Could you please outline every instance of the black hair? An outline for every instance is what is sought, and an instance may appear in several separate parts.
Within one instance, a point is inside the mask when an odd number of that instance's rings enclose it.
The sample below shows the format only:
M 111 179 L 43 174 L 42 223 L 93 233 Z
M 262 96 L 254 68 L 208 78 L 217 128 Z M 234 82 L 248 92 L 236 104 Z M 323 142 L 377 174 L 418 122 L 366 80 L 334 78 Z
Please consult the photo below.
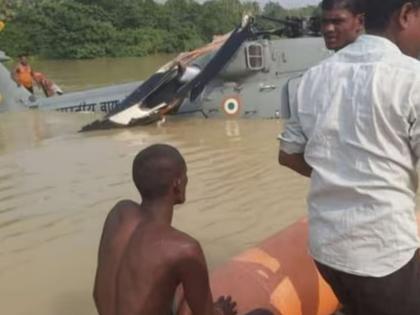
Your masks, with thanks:
M 323 0 L 321 4 L 321 6 L 322 10 L 327 11 L 337 9 L 344 9 L 349 11 L 355 15 L 359 14 L 363 14 L 365 11 L 365 1 L 370 1 L 368 0 Z
M 170 187 L 175 179 L 179 177 L 186 168 L 186 164 L 184 159 L 177 149 L 171 146 L 163 144 L 157 144 L 148 147 L 137 154 L 133 162 L 132 172 L 133 180 L 143 199 L 154 199 L 162 197 L 168 193 Z
M 420 6 L 420 0 L 365 0 L 366 11 L 365 24 L 367 30 L 378 31 L 384 31 L 389 24 L 391 20 L 393 13 L 399 10 L 403 5 L 407 3 L 411 3 L 416 6 Z

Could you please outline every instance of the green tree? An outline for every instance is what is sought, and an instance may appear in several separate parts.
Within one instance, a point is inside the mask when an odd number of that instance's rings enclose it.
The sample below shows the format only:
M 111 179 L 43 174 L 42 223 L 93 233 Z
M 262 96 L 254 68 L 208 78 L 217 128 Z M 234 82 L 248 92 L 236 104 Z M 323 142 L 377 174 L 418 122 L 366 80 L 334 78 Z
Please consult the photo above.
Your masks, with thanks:
M 240 24 L 243 12 L 243 8 L 241 4 L 238 0 L 211 0 L 202 4 L 202 12 L 201 21 L 200 25 L 201 31 L 206 41 L 210 41 L 214 35 L 224 34 L 230 31 Z
M 225 34 L 240 24 L 243 14 L 260 15 L 261 9 L 256 1 L 242 3 L 238 0 L 212 0 L 202 3 L 191 0 L 168 0 L 163 3 L 150 0 L 0 0 L 0 19 L 7 19 L 7 26 L 0 34 L 1 48 L 12 56 L 23 52 L 49 58 L 90 58 L 108 56 L 140 56 L 162 52 L 178 52 L 193 49 L 211 40 L 214 35 Z M 268 2 L 262 11 L 264 15 L 282 19 L 289 14 L 305 16 L 311 14 L 317 7 L 310 6 L 299 10 L 287 11 L 275 2 Z M 265 26 L 278 27 L 265 21 Z

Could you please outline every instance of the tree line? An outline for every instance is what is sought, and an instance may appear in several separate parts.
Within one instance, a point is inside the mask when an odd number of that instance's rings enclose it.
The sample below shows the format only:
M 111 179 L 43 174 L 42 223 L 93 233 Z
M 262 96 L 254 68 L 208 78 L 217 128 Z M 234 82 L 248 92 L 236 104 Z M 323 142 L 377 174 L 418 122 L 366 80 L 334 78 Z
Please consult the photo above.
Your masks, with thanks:
M 6 26 L 0 34 L 0 48 L 13 57 L 22 53 L 43 58 L 74 59 L 104 57 L 143 56 L 156 53 L 174 53 L 193 49 L 210 41 L 215 34 L 223 34 L 230 31 L 240 23 L 243 14 L 262 15 L 279 18 L 290 16 L 309 16 L 318 8 L 311 6 L 294 10 L 287 10 L 277 3 L 269 2 L 262 8 L 255 2 L 242 2 L 238 0 L 211 0 L 201 3 L 190 0 L 168 0 L 164 2 L 157 2 L 150 0 L 0 0 L 0 20 L 6 21 Z M 268 21 L 263 27 L 274 27 Z

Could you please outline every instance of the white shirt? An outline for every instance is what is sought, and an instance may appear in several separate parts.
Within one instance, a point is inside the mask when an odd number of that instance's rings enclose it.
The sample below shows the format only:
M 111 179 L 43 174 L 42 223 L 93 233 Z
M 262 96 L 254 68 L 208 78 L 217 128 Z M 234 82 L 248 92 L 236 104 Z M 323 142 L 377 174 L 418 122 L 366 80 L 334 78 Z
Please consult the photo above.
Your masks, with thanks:
M 415 166 L 420 155 L 420 62 L 401 53 L 397 46 L 385 38 L 363 34 L 357 41 L 308 71 L 303 77 L 291 108 L 292 116 L 285 126 L 284 132 L 279 136 L 282 150 L 289 154 L 304 153 L 305 160 L 313 169 L 310 192 L 308 198 L 310 235 L 309 248 L 314 259 L 337 270 L 361 276 L 383 277 L 396 271 L 408 263 L 419 246 L 415 210 L 415 197 L 418 180 Z

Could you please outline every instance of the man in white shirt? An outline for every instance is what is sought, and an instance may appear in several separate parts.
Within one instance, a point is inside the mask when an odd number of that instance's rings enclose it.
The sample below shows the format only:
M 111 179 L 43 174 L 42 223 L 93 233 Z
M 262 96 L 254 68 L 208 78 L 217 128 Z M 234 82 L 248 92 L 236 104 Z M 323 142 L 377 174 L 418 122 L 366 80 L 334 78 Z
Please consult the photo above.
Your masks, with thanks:
M 364 0 L 323 0 L 321 4 L 322 11 L 321 18 L 321 30 L 327 48 L 331 50 L 337 51 L 354 42 L 363 31 L 364 29 Z
M 416 164 L 420 156 L 420 62 L 414 58 L 420 55 L 420 0 L 367 0 L 365 25 L 368 35 L 361 35 L 358 39 L 306 73 L 303 77 L 291 109 L 292 115 L 279 139 L 281 144 L 279 163 L 311 179 L 311 189 L 308 197 L 309 217 L 309 247 L 318 269 L 351 315 L 420 315 L 420 263 L 415 206 L 415 198 L 418 182 Z

